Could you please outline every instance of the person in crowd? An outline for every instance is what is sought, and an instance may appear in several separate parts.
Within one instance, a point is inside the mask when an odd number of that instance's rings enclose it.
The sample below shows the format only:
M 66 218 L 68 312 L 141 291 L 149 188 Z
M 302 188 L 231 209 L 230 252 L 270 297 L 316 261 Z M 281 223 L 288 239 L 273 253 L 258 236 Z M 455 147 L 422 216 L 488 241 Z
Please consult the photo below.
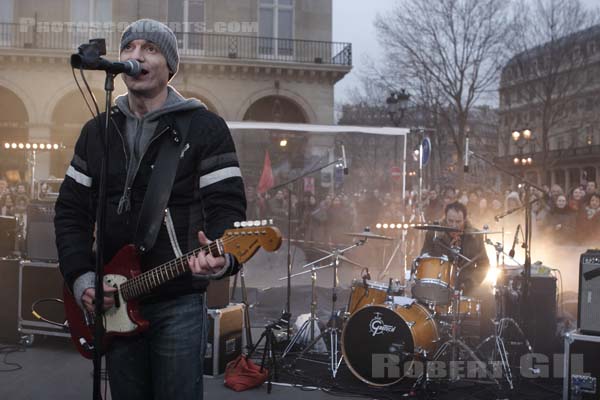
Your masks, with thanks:
M 546 234 L 552 237 L 553 241 L 558 244 L 570 243 L 573 239 L 575 223 L 575 214 L 568 206 L 566 196 L 562 195 L 558 195 L 547 216 L 546 221 Z
M 596 181 L 592 180 L 590 180 L 586 182 L 585 191 L 585 196 L 584 203 L 588 205 L 592 195 L 598 192 L 597 190 L 597 186 Z
M 577 212 L 584 206 L 585 200 L 584 198 L 586 193 L 581 186 L 575 186 L 571 192 L 568 202 L 569 207 L 572 211 Z
M 589 203 L 582 208 L 577 217 L 576 225 L 578 242 L 582 245 L 590 246 L 596 248 L 600 248 L 600 192 L 591 194 Z
M 443 216 L 443 205 L 442 201 L 438 197 L 437 190 L 430 190 L 428 197 L 428 203 L 424 210 L 424 214 L 426 221 L 430 223 L 434 221 L 440 220 Z
M 7 193 L 9 192 L 8 185 L 7 181 L 4 179 L 0 179 L 0 196 L 2 196 Z
M 15 204 L 13 199 L 13 195 L 9 193 L 5 193 L 4 195 L 0 196 L 0 215 L 5 216 L 14 216 L 14 210 Z

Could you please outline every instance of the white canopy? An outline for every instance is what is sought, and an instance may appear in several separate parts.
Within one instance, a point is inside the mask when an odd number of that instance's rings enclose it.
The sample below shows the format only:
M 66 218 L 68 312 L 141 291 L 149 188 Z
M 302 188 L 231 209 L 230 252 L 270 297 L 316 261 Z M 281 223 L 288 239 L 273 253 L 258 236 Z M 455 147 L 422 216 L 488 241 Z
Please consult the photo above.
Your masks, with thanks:
M 403 136 L 407 135 L 411 131 L 407 128 L 383 127 L 361 126 L 337 125 L 322 125 L 298 123 L 264 122 L 242 121 L 228 121 L 227 123 L 230 129 L 235 130 L 250 130 L 257 129 L 295 131 L 312 132 L 327 133 L 361 133 L 396 136 L 398 135 Z

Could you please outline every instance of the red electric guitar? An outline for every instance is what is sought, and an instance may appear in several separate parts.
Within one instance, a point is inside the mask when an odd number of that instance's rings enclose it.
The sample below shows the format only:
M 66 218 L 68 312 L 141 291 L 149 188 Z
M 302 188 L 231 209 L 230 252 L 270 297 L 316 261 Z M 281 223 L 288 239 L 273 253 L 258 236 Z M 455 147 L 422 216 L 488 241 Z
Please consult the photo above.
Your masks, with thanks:
M 232 254 L 240 264 L 250 259 L 260 247 L 269 252 L 277 250 L 281 244 L 281 233 L 276 227 L 262 226 L 257 221 L 248 223 L 248 227 L 227 230 L 221 238 L 207 245 L 145 272 L 141 272 L 139 257 L 133 245 L 124 246 L 104 268 L 104 283 L 118 289 L 115 293 L 115 305 L 103 314 L 104 325 L 106 332 L 102 349 L 107 349 L 112 336 L 127 336 L 139 333 L 147 329 L 150 324 L 141 317 L 138 308 L 138 298 L 150 292 L 155 288 L 189 271 L 187 258 L 201 251 L 211 252 L 214 257 L 228 253 Z M 65 284 L 63 291 L 65 312 L 72 340 L 80 353 L 87 358 L 93 358 L 93 342 L 94 318 L 78 306 L 71 292 Z

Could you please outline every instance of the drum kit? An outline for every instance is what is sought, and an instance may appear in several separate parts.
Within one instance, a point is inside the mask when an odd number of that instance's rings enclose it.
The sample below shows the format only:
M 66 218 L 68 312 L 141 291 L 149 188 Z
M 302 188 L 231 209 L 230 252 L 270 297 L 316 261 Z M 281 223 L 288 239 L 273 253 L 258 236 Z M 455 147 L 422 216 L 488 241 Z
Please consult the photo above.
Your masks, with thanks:
M 344 314 L 336 310 L 337 292 L 337 271 L 341 257 L 349 250 L 363 245 L 369 240 L 392 240 L 392 238 L 365 231 L 346 234 L 358 238 L 354 245 L 333 253 L 305 266 L 311 269 L 297 274 L 311 273 L 313 291 L 310 317 L 293 337 L 281 357 L 286 357 L 303 334 L 310 332 L 310 341 L 297 358 L 302 358 L 323 338 L 329 338 L 329 365 L 334 378 L 343 360 L 356 378 L 372 386 L 390 386 L 406 379 L 412 379 L 416 388 L 426 389 L 428 383 L 440 379 L 451 382 L 466 378 L 455 374 L 434 378 L 430 377 L 428 365 L 433 362 L 464 362 L 477 370 L 474 375 L 468 371 L 462 371 L 468 377 L 476 376 L 478 381 L 500 385 L 493 373 L 478 355 L 478 347 L 474 350 L 465 342 L 473 343 L 462 334 L 462 326 L 479 322 L 481 315 L 481 302 L 478 298 L 464 296 L 458 284 L 461 269 L 458 262 L 460 255 L 460 248 L 448 248 L 448 256 L 433 256 L 425 253 L 414 260 L 409 280 L 405 284 L 390 277 L 389 282 L 372 281 L 367 268 L 363 269 L 362 279 L 355 279 L 352 283 L 350 296 Z M 316 270 L 333 267 L 333 280 L 331 318 L 324 331 L 315 338 L 314 326 L 318 321 L 316 314 Z M 440 232 L 461 232 L 455 229 L 436 225 L 419 225 L 416 229 Z M 468 234 L 483 234 L 496 233 L 484 230 L 472 232 Z M 498 346 L 502 345 L 495 334 L 492 338 Z M 332 260 L 328 265 L 318 266 L 321 261 Z M 509 368 L 501 358 L 503 368 Z M 500 357 L 506 356 L 506 348 Z

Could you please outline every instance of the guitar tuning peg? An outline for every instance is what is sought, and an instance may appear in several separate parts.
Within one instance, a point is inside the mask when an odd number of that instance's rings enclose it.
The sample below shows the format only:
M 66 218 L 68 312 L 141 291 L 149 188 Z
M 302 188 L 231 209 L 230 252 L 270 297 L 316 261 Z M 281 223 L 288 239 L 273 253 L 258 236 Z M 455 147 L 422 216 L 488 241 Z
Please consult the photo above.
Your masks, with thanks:
M 273 219 L 269 219 L 269 221 L 268 219 L 269 223 L 268 221 L 269 225 L 273 225 Z
M 235 221 L 237 222 L 234 222 L 233 226 L 235 227 L 233 228 L 239 228 L 241 227 L 241 223 L 239 221 Z
M 261 225 L 264 226 L 266 226 L 268 223 L 269 222 L 265 219 L 261 221 Z
M 247 227 L 248 225 L 247 221 L 243 221 L 240 223 L 241 227 Z
M 259 227 L 261 225 L 261 221 L 259 220 L 255 220 L 254 222 L 254 226 L 257 227 Z

